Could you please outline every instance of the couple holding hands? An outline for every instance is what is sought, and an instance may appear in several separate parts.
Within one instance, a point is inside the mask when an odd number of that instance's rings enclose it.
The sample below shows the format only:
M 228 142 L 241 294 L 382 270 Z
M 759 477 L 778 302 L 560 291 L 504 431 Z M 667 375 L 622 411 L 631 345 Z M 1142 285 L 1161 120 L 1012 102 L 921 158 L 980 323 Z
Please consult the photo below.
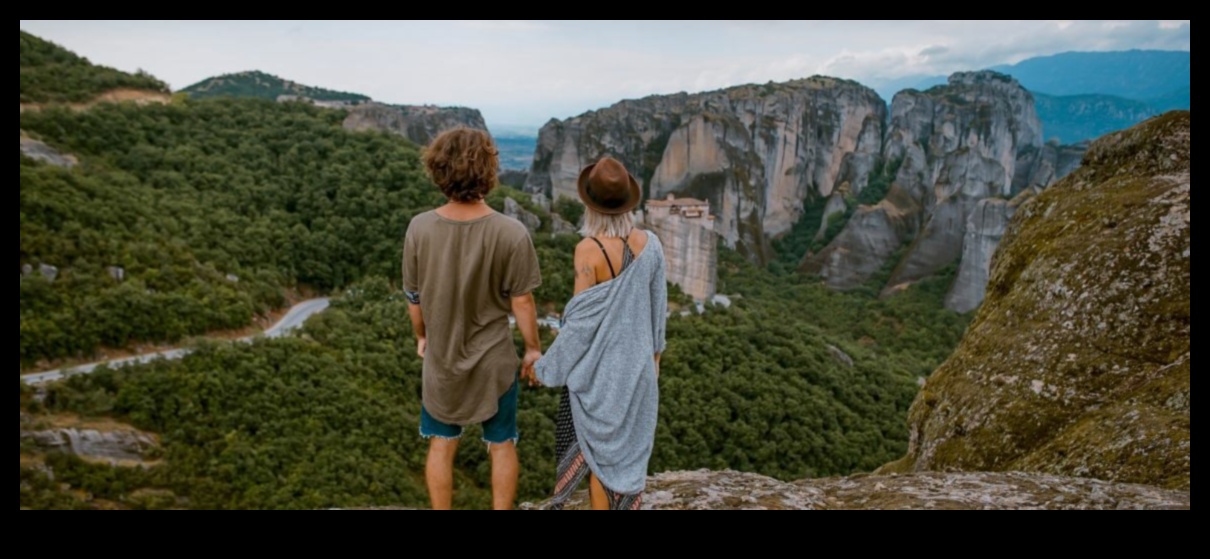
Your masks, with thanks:
M 660 357 L 665 348 L 667 293 L 663 249 L 655 234 L 635 229 L 633 211 L 643 198 L 637 181 L 618 160 L 606 157 L 584 168 L 578 177 L 579 195 L 586 208 L 581 241 L 575 252 L 575 295 L 566 306 L 558 338 L 543 356 L 538 334 L 537 307 L 532 292 L 542 284 L 537 255 L 527 229 L 520 222 L 491 210 L 484 199 L 497 184 L 498 152 L 487 132 L 461 128 L 442 133 L 424 152 L 424 165 L 449 202 L 412 220 L 404 242 L 403 277 L 420 357 L 424 359 L 423 406 L 419 434 L 430 441 L 426 477 L 434 510 L 452 509 L 454 459 L 465 426 L 481 424 L 491 457 L 494 509 L 507 511 L 514 506 L 519 475 L 517 411 L 520 381 L 563 390 L 556 422 L 557 468 L 552 509 L 560 509 L 587 478 L 593 510 L 640 510 L 658 417 Z M 508 315 L 514 315 L 525 342 L 525 356 L 517 357 Z

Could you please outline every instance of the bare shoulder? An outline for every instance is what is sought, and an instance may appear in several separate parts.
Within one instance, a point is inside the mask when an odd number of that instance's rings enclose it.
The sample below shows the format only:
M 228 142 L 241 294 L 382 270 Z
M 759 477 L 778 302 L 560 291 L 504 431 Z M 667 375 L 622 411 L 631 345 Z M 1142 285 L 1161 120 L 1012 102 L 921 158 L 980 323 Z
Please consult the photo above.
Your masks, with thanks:
M 590 262 L 594 262 L 600 258 L 601 250 L 594 240 L 590 238 L 584 238 L 577 244 L 575 252 L 575 258 L 577 262 L 585 261 Z

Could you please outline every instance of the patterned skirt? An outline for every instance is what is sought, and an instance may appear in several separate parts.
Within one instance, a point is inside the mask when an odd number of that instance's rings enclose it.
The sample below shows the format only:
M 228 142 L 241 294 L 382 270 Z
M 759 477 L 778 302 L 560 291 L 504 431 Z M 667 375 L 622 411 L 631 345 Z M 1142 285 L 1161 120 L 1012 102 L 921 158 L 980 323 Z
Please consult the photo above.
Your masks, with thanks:
M 588 477 L 591 471 L 583 455 L 576 431 L 571 407 L 569 390 L 564 387 L 556 421 L 556 455 L 558 459 L 556 487 L 550 510 L 564 510 L 565 505 L 575 492 Z M 610 510 L 641 510 L 644 494 L 628 495 L 619 494 L 604 488 L 610 504 Z

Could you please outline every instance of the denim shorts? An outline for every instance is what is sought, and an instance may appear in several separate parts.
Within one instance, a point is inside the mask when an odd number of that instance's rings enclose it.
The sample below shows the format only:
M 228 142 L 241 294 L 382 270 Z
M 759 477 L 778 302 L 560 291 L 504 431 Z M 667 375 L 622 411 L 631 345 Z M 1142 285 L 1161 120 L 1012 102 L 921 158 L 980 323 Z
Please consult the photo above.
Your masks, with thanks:
M 498 413 L 493 417 L 482 424 L 483 432 L 483 441 L 491 445 L 495 445 L 518 442 L 519 436 L 517 417 L 519 392 L 519 382 L 514 382 L 511 388 L 500 398 Z M 435 438 L 450 440 L 457 440 L 462 437 L 464 430 L 463 426 L 449 425 L 441 422 L 431 416 L 422 405 L 422 411 L 420 425 L 420 434 L 422 438 L 427 439 Z

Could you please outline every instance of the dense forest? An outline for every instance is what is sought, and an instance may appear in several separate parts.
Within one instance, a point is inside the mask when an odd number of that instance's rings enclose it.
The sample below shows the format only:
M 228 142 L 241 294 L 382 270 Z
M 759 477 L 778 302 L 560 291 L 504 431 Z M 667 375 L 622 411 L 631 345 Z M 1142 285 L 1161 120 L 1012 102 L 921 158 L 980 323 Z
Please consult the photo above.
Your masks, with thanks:
M 57 45 L 22 31 L 20 75 L 21 103 L 86 102 L 100 94 L 115 89 L 134 89 L 167 92 L 168 88 L 163 82 L 145 73 L 129 74 L 110 68 L 91 64 L 88 60 Z
M 247 324 L 254 315 L 282 305 L 295 288 L 337 293 L 332 309 L 312 319 L 297 337 L 246 344 L 204 343 L 186 359 L 78 377 L 49 387 L 40 399 L 22 384 L 23 428 L 67 413 L 86 418 L 112 418 L 161 435 L 160 463 L 152 468 L 117 469 L 22 446 L 21 508 L 93 508 L 80 494 L 125 508 L 305 508 L 424 505 L 424 444 L 416 434 L 421 377 L 404 302 L 397 291 L 401 235 L 412 217 L 441 203 L 439 191 L 422 175 L 416 146 L 394 136 L 341 130 L 342 112 L 254 99 L 179 100 L 164 106 L 98 105 L 84 112 L 52 107 L 21 114 L 22 133 L 76 156 L 81 164 L 69 170 L 21 158 L 21 266 L 21 366 L 48 359 L 90 356 L 98 347 L 174 339 Z M 814 208 L 779 248 L 785 256 L 768 269 L 756 268 L 730 250 L 721 250 L 720 292 L 733 296 L 731 308 L 710 307 L 705 314 L 672 317 L 662 379 L 662 408 L 652 471 L 731 468 L 790 479 L 865 471 L 903 455 L 909 438 L 904 418 L 918 385 L 955 348 L 968 319 L 942 309 L 949 276 L 925 281 L 891 299 L 878 299 L 876 286 L 839 294 L 794 271 L 822 225 L 822 206 Z M 522 395 L 522 498 L 541 499 L 552 488 L 555 392 L 527 389 Z M 537 298 L 553 312 L 571 297 L 575 236 L 534 235 L 545 279 Z M 466 445 L 459 463 L 459 507 L 482 507 L 489 502 L 489 465 L 482 445 Z M 510 196 L 549 225 L 551 218 L 520 193 L 501 187 L 488 200 L 498 210 Z M 892 170 L 882 169 L 868 191 L 849 201 L 850 209 L 883 191 Z M 582 208 L 564 203 L 554 210 L 574 222 Z M 58 268 L 52 280 L 38 272 L 42 264 Z
M 329 311 L 311 320 L 301 337 L 246 345 L 208 345 L 184 360 L 86 376 L 52 387 L 40 408 L 86 416 L 114 416 L 164 437 L 163 466 L 133 473 L 60 458 L 61 481 L 100 497 L 135 507 L 150 506 L 130 497 L 138 489 L 168 490 L 178 497 L 153 505 L 204 508 L 306 508 L 425 505 L 423 478 L 425 444 L 415 435 L 420 403 L 420 363 L 413 353 L 405 303 L 387 280 L 373 277 L 349 287 Z M 867 471 L 903 454 L 908 441 L 904 415 L 916 392 L 916 382 L 940 363 L 962 334 L 965 321 L 940 307 L 947 282 L 934 279 L 884 302 L 867 293 L 837 295 L 811 279 L 778 275 L 753 267 L 734 253 L 726 250 L 720 278 L 728 292 L 742 295 L 731 309 L 713 308 L 704 315 L 672 318 L 662 380 L 661 417 L 652 471 L 731 468 L 790 479 Z M 553 470 L 555 392 L 529 389 L 522 394 L 522 497 L 539 500 L 551 489 Z M 482 507 L 489 503 L 489 464 L 481 445 L 466 445 L 459 463 L 459 507 Z M 36 497 L 22 492 L 22 507 L 50 506 L 51 496 Z
M 280 95 L 290 95 L 308 98 L 319 101 L 342 101 L 354 104 L 369 101 L 369 97 L 359 94 L 330 90 L 301 84 L 259 71 L 248 71 L 212 77 L 180 90 L 194 99 L 221 97 L 255 98 L 276 101 Z

